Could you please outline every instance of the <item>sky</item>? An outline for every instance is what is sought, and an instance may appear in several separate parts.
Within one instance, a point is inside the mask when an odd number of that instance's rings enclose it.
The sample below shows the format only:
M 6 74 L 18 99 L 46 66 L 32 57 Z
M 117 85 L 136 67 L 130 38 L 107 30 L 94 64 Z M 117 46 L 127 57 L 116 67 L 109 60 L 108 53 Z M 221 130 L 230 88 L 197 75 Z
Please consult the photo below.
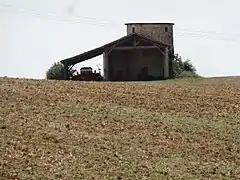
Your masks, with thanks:
M 238 54 L 238 50 L 240 50 L 240 24 L 238 23 L 240 16 L 239 8 L 240 4 L 239 0 L 203 0 L 199 1 L 185 0 L 150 0 L 146 1 L 136 0 L 123 0 L 119 1 L 105 0 L 98 1 L 93 0 L 7 0 L 0 0 L 0 76 L 41 79 L 45 79 L 45 73 L 52 64 L 66 58 L 82 53 L 126 35 L 126 27 L 123 23 L 132 22 L 174 22 L 174 38 L 175 52 L 179 53 L 184 60 L 190 59 L 199 74 L 206 77 L 221 76 L 229 76 L 240 75 L 240 60 Z M 102 67 L 102 55 L 79 64 L 75 67 L 90 66 L 94 69 L 97 69 L 97 63 Z

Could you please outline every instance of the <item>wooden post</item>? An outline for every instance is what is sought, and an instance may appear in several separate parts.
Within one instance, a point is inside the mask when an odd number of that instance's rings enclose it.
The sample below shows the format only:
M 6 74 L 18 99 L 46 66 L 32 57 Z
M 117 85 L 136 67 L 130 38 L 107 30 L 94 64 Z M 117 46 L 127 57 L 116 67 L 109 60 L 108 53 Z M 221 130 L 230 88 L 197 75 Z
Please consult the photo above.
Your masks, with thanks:
M 104 76 L 104 80 L 108 81 L 109 79 L 109 66 L 108 53 L 107 55 L 106 50 L 103 54 L 103 62 Z
M 68 68 L 68 64 L 65 62 L 63 63 L 64 67 L 64 80 L 68 80 L 69 79 Z

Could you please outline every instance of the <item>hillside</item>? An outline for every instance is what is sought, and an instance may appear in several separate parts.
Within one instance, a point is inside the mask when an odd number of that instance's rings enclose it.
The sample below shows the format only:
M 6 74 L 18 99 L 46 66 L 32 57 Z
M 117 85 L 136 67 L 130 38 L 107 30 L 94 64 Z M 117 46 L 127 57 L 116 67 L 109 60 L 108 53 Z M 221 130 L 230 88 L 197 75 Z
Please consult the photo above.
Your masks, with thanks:
M 199 179 L 240 179 L 240 78 L 220 78 L 142 83 L 117 83 L 95 82 L 90 83 L 76 82 L 16 79 L 0 78 L 0 179 L 146 179 Z

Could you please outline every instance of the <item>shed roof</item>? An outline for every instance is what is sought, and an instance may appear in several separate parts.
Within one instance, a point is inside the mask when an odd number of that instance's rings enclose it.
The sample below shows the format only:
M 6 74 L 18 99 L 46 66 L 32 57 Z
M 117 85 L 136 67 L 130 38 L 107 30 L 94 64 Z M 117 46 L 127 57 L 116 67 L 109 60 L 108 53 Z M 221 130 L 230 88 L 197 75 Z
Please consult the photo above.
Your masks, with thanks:
M 155 44 L 158 45 L 165 47 L 170 47 L 170 45 L 165 44 L 158 41 L 152 39 L 141 34 L 136 33 L 132 33 L 132 34 L 127 35 L 120 38 L 116 40 L 111 42 L 104 45 L 91 50 L 75 56 L 62 60 L 61 63 L 65 63 L 69 65 L 73 65 L 87 60 L 93 58 L 102 54 L 105 50 L 105 48 L 110 47 L 115 44 L 119 42 L 119 41 L 123 41 L 127 39 L 132 37 L 136 37 L 141 38 L 147 41 Z

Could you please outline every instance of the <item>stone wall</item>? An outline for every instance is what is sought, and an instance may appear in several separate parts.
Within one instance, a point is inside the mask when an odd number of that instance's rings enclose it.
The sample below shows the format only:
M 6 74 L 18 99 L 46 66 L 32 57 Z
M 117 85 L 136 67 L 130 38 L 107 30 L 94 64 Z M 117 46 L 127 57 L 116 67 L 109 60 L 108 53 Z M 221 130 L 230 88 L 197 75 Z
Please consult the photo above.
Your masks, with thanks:
M 161 42 L 165 44 L 171 45 L 173 48 L 173 24 L 171 23 L 133 23 L 131 24 L 126 24 L 127 26 L 127 34 L 136 33 L 142 34 L 156 40 Z

